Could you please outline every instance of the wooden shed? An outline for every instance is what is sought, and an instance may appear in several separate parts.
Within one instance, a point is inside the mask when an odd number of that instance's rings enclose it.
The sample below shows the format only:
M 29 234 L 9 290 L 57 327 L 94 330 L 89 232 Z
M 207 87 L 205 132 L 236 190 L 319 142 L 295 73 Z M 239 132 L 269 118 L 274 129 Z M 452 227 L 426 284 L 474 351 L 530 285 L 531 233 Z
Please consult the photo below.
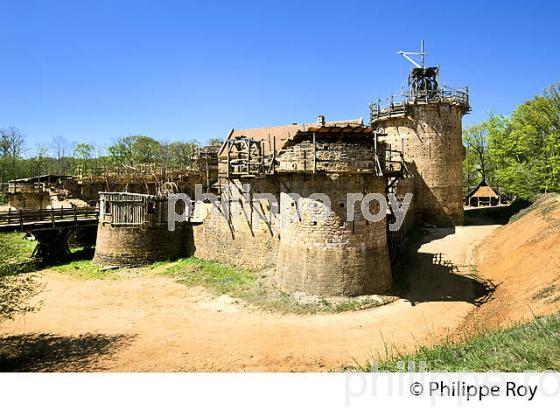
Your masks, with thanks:
M 502 204 L 502 196 L 496 188 L 491 187 L 485 179 L 481 179 L 483 180 L 464 197 L 464 201 L 465 205 L 470 206 L 478 207 L 479 206 L 496 206 Z

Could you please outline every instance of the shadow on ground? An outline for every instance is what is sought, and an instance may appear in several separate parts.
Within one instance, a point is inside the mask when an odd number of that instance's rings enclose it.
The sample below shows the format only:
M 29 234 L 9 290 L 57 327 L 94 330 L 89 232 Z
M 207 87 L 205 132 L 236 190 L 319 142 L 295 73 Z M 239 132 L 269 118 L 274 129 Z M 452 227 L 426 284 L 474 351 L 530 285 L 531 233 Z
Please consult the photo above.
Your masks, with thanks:
M 44 261 L 36 257 L 30 257 L 27 261 L 15 263 L 4 264 L 0 262 L 0 275 L 12 275 L 28 273 L 72 262 L 74 261 L 89 260 L 93 259 L 95 248 L 85 248 L 73 251 L 70 255 L 66 255 L 63 259 L 52 261 Z
M 128 346 L 134 337 L 129 335 L 122 335 L 84 334 L 76 337 L 62 336 L 44 333 L 28 333 L 26 334 L 0 337 L 0 371 L 11 372 L 62 371 L 66 372 L 83 371 L 99 371 L 106 370 L 100 362 L 104 359 L 108 358 L 119 350 Z
M 455 232 L 455 228 L 437 228 L 433 229 L 417 229 L 415 233 L 408 241 L 405 252 L 406 256 L 402 258 L 404 262 L 394 267 L 394 295 L 407 300 L 413 305 L 424 302 L 441 301 L 462 301 L 478 306 L 487 301 L 495 290 L 497 286 L 489 281 L 478 277 L 474 266 L 466 266 L 460 267 L 444 257 L 442 253 L 432 253 L 420 251 L 421 246 L 432 241 L 445 238 Z
M 466 209 L 464 213 L 465 217 L 465 225 L 488 225 L 493 224 L 506 225 L 510 220 L 510 218 L 531 205 L 533 203 L 526 200 L 518 199 L 514 201 L 514 202 L 507 206 L 485 207 Z

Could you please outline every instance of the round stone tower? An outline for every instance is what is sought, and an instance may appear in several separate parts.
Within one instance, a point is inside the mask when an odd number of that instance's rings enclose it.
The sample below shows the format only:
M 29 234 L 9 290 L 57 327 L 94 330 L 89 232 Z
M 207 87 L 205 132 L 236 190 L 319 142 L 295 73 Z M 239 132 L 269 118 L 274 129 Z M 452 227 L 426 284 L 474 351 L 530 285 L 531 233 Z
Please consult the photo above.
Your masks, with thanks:
M 278 286 L 288 291 L 298 291 L 321 296 L 354 296 L 379 293 L 390 289 L 392 278 L 387 243 L 387 228 L 385 214 L 375 221 L 367 219 L 363 212 L 364 208 L 372 215 L 379 214 L 379 202 L 372 200 L 363 207 L 360 197 L 370 193 L 385 196 L 385 179 L 375 173 L 375 151 L 371 127 L 335 127 L 321 126 L 301 133 L 289 144 L 284 147 L 278 158 L 277 177 L 281 180 L 280 203 L 280 239 L 275 273 Z
M 370 106 L 372 125 L 379 128 L 385 135 L 383 139 L 391 148 L 401 150 L 410 169 L 414 176 L 415 194 L 414 202 L 417 221 L 441 226 L 458 225 L 463 224 L 462 182 L 462 164 L 464 157 L 464 148 L 462 144 L 462 117 L 470 110 L 467 89 L 459 90 L 438 87 L 437 79 L 439 67 L 413 68 L 409 78 L 410 92 L 399 100 L 392 98 L 384 105 L 379 102 Z
M 100 193 L 100 212 L 95 253 L 93 262 L 101 265 L 122 266 L 138 266 L 148 264 L 156 261 L 171 260 L 188 256 L 192 253 L 192 230 L 189 224 L 183 223 L 176 223 L 174 231 L 169 230 L 167 211 L 168 201 L 166 197 L 158 197 L 151 195 L 122 192 L 123 193 Z

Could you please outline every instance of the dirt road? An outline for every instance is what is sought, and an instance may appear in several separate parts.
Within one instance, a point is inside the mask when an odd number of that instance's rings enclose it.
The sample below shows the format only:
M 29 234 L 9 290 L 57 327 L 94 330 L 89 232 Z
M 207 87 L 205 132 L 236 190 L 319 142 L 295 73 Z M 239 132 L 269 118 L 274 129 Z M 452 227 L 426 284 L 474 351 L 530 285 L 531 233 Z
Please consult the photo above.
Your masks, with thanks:
M 226 296 L 215 297 L 201 288 L 190 288 L 165 278 L 140 277 L 123 280 L 79 280 L 54 272 L 45 272 L 46 289 L 42 296 L 45 304 L 39 311 L 0 325 L 1 349 L 19 352 L 3 362 L 3 367 L 16 370 L 204 371 L 314 371 L 338 369 L 358 362 L 365 363 L 393 346 L 407 350 L 436 340 L 452 332 L 475 307 L 475 300 L 481 296 L 481 284 L 463 275 L 469 274 L 473 248 L 495 229 L 496 225 L 475 225 L 456 228 L 454 233 L 444 230 L 432 230 L 425 243 L 415 250 L 406 268 L 410 273 L 408 291 L 404 292 L 399 300 L 388 305 L 363 311 L 305 316 L 269 314 L 244 305 Z

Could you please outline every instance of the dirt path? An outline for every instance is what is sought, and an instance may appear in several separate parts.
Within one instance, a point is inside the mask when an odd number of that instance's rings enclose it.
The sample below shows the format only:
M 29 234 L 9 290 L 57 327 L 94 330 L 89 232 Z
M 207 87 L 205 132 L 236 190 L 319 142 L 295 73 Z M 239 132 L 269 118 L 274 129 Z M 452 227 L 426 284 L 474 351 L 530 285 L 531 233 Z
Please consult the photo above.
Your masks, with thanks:
M 52 272 L 45 273 L 46 289 L 42 296 L 45 305 L 37 312 L 0 325 L 4 348 L 16 347 L 20 355 L 3 362 L 6 368 L 25 370 L 201 371 L 309 371 L 337 369 L 358 362 L 365 363 L 390 345 L 410 350 L 419 343 L 429 343 L 452 332 L 475 307 L 474 302 L 478 295 L 478 283 L 462 275 L 470 273 L 469 266 L 474 246 L 496 228 L 492 225 L 457 227 L 455 234 L 444 230 L 432 230 L 429 241 L 421 246 L 408 267 L 411 271 L 409 291 L 394 303 L 365 311 L 305 316 L 268 314 L 245 306 L 226 296 L 214 297 L 201 288 L 189 288 L 164 278 L 141 277 L 122 280 L 80 280 Z

